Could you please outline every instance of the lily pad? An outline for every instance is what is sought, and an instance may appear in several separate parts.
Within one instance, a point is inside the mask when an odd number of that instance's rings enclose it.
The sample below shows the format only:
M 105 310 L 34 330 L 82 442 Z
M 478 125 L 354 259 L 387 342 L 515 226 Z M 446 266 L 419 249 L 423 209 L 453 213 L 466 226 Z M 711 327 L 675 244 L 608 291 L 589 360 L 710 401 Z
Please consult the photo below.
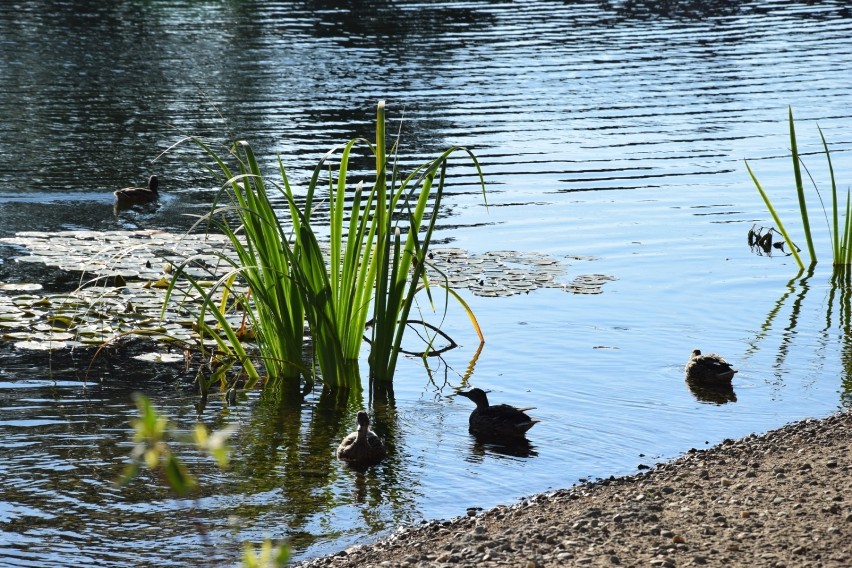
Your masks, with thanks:
M 157 363 L 174 363 L 184 361 L 185 358 L 183 354 L 173 353 L 167 353 L 152 352 L 134 356 L 133 358 L 138 360 Z

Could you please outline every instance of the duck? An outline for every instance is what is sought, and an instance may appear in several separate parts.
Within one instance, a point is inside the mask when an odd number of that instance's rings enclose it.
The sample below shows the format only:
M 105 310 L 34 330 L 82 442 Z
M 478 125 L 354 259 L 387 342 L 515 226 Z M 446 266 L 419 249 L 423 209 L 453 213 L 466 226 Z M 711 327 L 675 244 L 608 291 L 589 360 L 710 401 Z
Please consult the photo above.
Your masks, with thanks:
M 535 407 L 528 407 L 520 408 L 506 404 L 490 405 L 485 391 L 479 388 L 474 388 L 466 392 L 458 392 L 457 394 L 469 399 L 477 405 L 469 417 L 469 431 L 476 436 L 495 439 L 519 439 L 524 437 L 527 431 L 540 421 L 532 418 L 525 412 Z
M 159 198 L 158 187 L 158 179 L 156 175 L 151 175 L 148 181 L 148 187 L 128 187 L 114 191 L 116 208 L 123 208 L 130 207 L 134 205 L 150 203 L 155 201 Z
M 369 429 L 370 423 L 369 415 L 363 411 L 359 411 L 357 415 L 357 430 L 349 434 L 343 439 L 337 450 L 336 454 L 338 459 L 354 466 L 366 466 L 373 465 L 381 461 L 386 455 L 386 450 L 383 442 L 374 432 Z
M 722 356 L 714 353 L 704 354 L 698 349 L 694 349 L 684 369 L 687 381 L 695 382 L 705 384 L 729 384 L 734 376 L 738 371 L 731 366 Z

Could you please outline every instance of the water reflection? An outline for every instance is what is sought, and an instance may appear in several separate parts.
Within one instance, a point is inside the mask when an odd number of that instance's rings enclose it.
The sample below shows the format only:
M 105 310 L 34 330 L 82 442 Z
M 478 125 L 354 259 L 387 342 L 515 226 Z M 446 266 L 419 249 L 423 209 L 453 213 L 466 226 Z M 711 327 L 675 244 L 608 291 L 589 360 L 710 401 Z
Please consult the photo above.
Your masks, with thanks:
M 615 3 L 617 6 L 616 10 L 619 15 L 626 18 L 635 19 L 670 18 L 696 21 L 723 16 L 732 16 L 744 9 L 741 0 L 625 0 L 620 3 Z M 603 0 L 608 5 L 614 5 L 608 0 Z
M 481 463 L 488 454 L 493 454 L 499 456 L 519 458 L 530 458 L 539 456 L 536 447 L 528 439 L 524 438 L 513 440 L 495 440 L 486 436 L 470 434 L 474 441 L 470 447 L 470 453 L 465 459 L 472 463 Z
M 697 400 L 703 402 L 721 405 L 730 402 L 736 402 L 737 398 L 732 385 L 731 384 L 723 385 L 710 385 L 697 381 L 687 379 L 686 383 L 690 391 Z
M 820 310 L 824 310 L 823 325 L 818 334 L 817 342 L 818 348 L 811 354 L 818 360 L 815 364 L 821 367 L 825 364 L 824 359 L 834 338 L 833 330 L 839 331 L 843 339 L 840 354 L 844 374 L 841 378 L 841 403 L 845 406 L 851 405 L 852 367 L 849 363 L 852 359 L 852 307 L 852 273 L 849 266 L 823 267 L 815 263 L 807 269 L 801 270 L 785 284 L 785 288 L 766 316 L 757 335 L 751 340 L 745 358 L 755 355 L 770 335 L 773 327 L 784 325 L 779 335 L 780 341 L 774 356 L 775 384 L 781 384 L 784 380 L 787 360 L 797 347 L 801 319 L 813 313 L 806 306 L 808 295 L 813 288 L 826 289 L 826 299 Z M 786 310 L 788 312 L 787 321 L 780 324 L 776 322 Z M 826 278 L 828 283 L 813 282 L 817 274 Z M 823 272 L 817 273 L 818 267 L 831 270 L 830 274 Z

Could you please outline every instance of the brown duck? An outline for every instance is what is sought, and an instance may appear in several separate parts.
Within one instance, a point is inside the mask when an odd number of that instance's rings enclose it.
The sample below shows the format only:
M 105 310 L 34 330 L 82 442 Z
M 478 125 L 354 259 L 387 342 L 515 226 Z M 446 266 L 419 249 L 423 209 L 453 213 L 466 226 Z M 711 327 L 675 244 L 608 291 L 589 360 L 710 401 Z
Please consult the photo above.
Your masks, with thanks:
M 151 175 L 149 179 L 147 187 L 129 187 L 117 190 L 114 193 L 116 199 L 115 204 L 117 208 L 127 208 L 136 205 L 150 203 L 155 201 L 159 198 L 158 187 L 158 179 L 156 175 Z
M 733 377 L 737 372 L 723 357 L 714 353 L 706 354 L 702 354 L 699 349 L 694 349 L 685 367 L 686 380 L 706 384 L 730 384 Z
M 369 415 L 363 411 L 359 411 L 357 417 L 357 430 L 346 436 L 337 449 L 337 458 L 352 465 L 361 466 L 373 465 L 381 461 L 387 455 L 383 442 L 374 432 L 369 429 L 370 422 Z
M 476 404 L 476 408 L 472 412 L 469 419 L 469 431 L 475 435 L 496 439 L 524 438 L 526 432 L 539 421 L 528 416 L 525 411 L 532 409 L 534 407 L 519 408 L 506 404 L 490 405 L 485 391 L 478 388 L 474 388 L 466 392 L 459 392 L 458 395 L 466 397 Z

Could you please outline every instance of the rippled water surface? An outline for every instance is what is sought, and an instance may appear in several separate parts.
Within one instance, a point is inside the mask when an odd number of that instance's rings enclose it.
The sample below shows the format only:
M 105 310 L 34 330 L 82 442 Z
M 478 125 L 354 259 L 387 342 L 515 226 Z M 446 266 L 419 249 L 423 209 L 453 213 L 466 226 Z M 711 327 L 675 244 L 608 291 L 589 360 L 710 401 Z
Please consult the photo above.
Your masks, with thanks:
M 609 277 L 598 294 L 580 294 L 551 287 L 495 299 L 463 290 L 487 337 L 468 382 L 491 391 L 491 401 L 536 407 L 528 448 L 510 453 L 476 443 L 466 431 L 470 402 L 450 397 L 477 352 L 467 317 L 453 304 L 444 328 L 462 344 L 428 375 L 418 360 L 402 361 L 391 401 L 357 399 L 341 406 L 315 390 L 302 401 L 276 403 L 251 392 L 232 407 L 214 396 L 200 415 L 211 428 L 237 424 L 232 468 L 225 473 L 177 442 L 204 489 L 198 500 L 176 500 L 151 476 L 122 489 L 113 486 L 131 448 L 132 391 L 143 390 L 187 432 L 198 418 L 192 369 L 134 361 L 118 352 L 99 362 L 94 380 L 81 381 L 91 354 L 25 352 L 0 343 L 0 483 L 0 564 L 19 566 L 232 564 L 246 539 L 289 538 L 299 559 L 332 552 L 425 519 L 450 517 L 591 478 L 627 473 L 690 449 L 832 411 L 850 403 L 849 290 L 832 287 L 827 260 L 809 277 L 797 279 L 791 258 L 755 256 L 745 242 L 751 226 L 773 226 L 744 166 L 747 158 L 787 224 L 799 230 L 786 121 L 789 104 L 797 117 L 800 151 L 827 203 L 830 192 L 817 124 L 831 146 L 834 169 L 845 195 L 852 166 L 852 23 L 846 2 L 745 1 L 503 2 L 35 2 L 2 4 L 0 20 L 0 238 L 24 231 L 165 229 L 179 232 L 207 210 L 217 189 L 187 146 L 161 153 L 186 135 L 201 135 L 224 145 L 231 135 L 249 140 L 272 176 L 279 152 L 294 185 L 304 184 L 324 151 L 356 135 L 371 138 L 376 100 L 386 99 L 394 133 L 402 120 L 400 161 L 407 168 L 454 144 L 472 147 L 483 166 L 488 187 L 486 208 L 470 167 L 454 164 L 440 244 L 478 254 L 496 251 L 545 254 L 565 264 L 564 283 L 592 274 Z M 350 471 L 333 460 L 333 450 L 363 405 L 392 449 L 388 461 L 365 473 Z M 720 399 L 689 391 L 682 377 L 683 362 L 694 347 L 724 353 L 739 369 L 732 396 Z M 24 250 L 0 245 L 0 281 L 41 280 L 49 289 L 67 288 L 74 278 L 14 261 Z M 164 193 L 159 206 L 112 214 L 112 189 L 143 183 L 154 172 Z M 828 257 L 829 239 L 814 196 L 811 202 L 817 252 Z

